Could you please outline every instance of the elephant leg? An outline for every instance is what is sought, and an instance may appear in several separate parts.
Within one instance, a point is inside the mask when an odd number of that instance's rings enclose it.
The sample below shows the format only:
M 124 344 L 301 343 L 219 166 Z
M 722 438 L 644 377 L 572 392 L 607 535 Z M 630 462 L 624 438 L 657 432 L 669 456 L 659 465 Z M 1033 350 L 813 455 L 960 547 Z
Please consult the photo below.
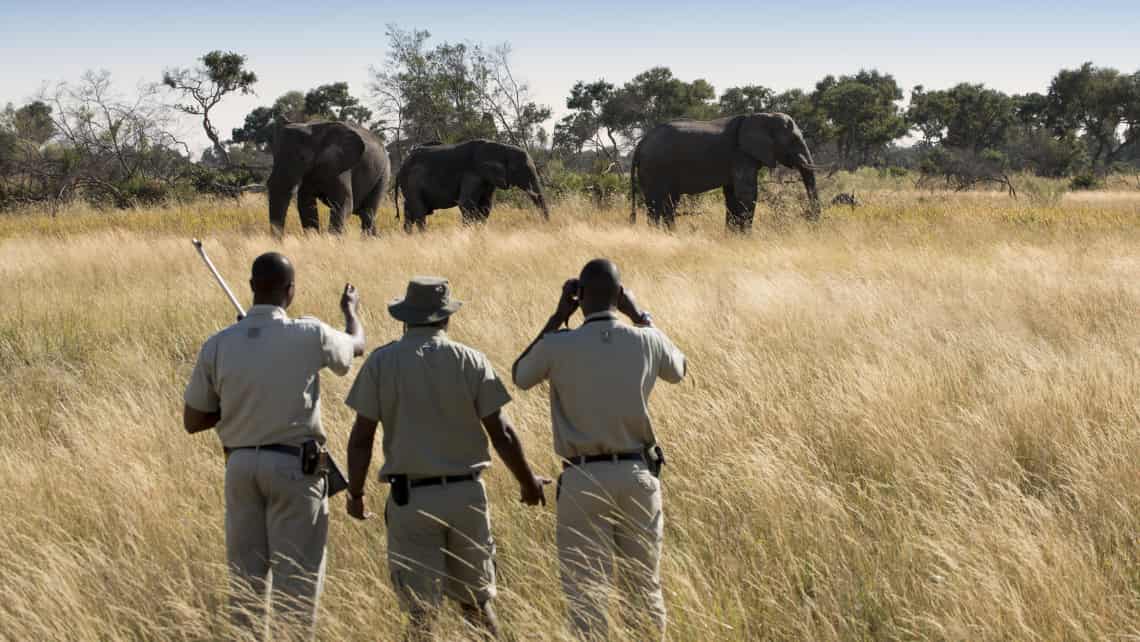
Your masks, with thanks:
M 413 230 L 413 224 L 421 232 L 426 231 L 426 218 L 433 210 L 426 206 L 422 198 L 417 195 L 405 193 L 405 203 L 404 222 L 403 227 L 405 232 L 410 234 Z
M 298 182 L 286 175 L 275 167 L 275 171 L 271 175 L 267 182 L 267 188 L 269 204 L 269 215 L 272 232 L 277 236 L 283 235 L 287 214 L 294 192 L 297 188 Z
M 668 196 L 664 191 L 656 190 L 648 190 L 645 196 L 645 204 L 648 219 L 651 225 L 656 226 L 660 225 L 664 211 L 667 207 Z
M 673 230 L 675 226 L 676 209 L 680 199 L 680 194 L 670 193 L 666 193 L 661 200 L 661 207 L 658 218 L 660 223 L 663 223 L 667 230 Z
M 488 186 L 488 188 L 481 194 L 477 204 L 477 212 L 480 219 L 485 222 L 489 219 L 489 215 L 492 209 L 495 191 L 494 187 Z
M 302 231 L 306 231 L 320 232 L 320 223 L 317 205 L 317 193 L 310 184 L 302 183 L 298 191 L 297 198 L 297 203 L 301 221 Z
M 364 234 L 372 236 L 376 235 L 375 221 L 376 213 L 379 207 L 380 202 L 384 195 L 384 191 L 380 185 L 377 185 L 362 202 L 355 212 L 361 218 L 361 229 Z
M 484 194 L 488 189 L 493 190 L 492 186 L 487 185 L 483 178 L 473 173 L 469 173 L 464 176 L 461 183 L 458 205 L 461 213 L 462 221 L 465 225 L 479 222 L 484 219 L 480 211 L 480 202 Z
M 725 225 L 730 231 L 738 233 L 747 233 L 751 231 L 758 194 L 757 173 L 758 169 L 754 164 L 741 162 L 734 166 L 731 188 L 734 197 L 731 201 L 727 200 L 726 190 L 726 206 L 729 210 L 729 215 Z
M 345 218 L 353 208 L 353 197 L 350 173 L 347 173 L 329 186 L 325 193 L 325 199 L 330 209 L 330 232 L 334 234 L 343 234 Z

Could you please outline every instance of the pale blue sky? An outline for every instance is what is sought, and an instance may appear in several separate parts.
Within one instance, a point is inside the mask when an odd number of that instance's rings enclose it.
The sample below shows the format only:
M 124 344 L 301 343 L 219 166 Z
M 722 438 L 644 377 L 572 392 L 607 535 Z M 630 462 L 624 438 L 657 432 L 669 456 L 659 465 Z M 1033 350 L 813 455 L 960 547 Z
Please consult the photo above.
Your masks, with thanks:
M 981 82 L 1008 92 L 1043 91 L 1055 71 L 1087 61 L 1132 72 L 1140 68 L 1140 46 L 1135 31 L 1140 22 L 1140 2 L 967 2 L 921 4 L 878 0 L 860 5 L 830 0 L 808 4 L 711 1 L 608 2 L 484 2 L 477 11 L 473 2 L 293 2 L 100 2 L 0 0 L 0 103 L 24 102 L 47 83 L 76 79 L 86 69 L 108 69 L 122 89 L 160 78 L 164 67 L 188 65 L 209 49 L 228 49 L 245 54 L 258 75 L 257 96 L 231 98 L 220 109 L 215 121 L 226 134 L 250 109 L 292 89 L 305 90 L 326 82 L 347 81 L 358 96 L 366 93 L 369 65 L 381 65 L 385 52 L 384 24 L 430 30 L 434 41 L 510 42 L 516 72 L 530 82 L 535 96 L 561 114 L 567 92 L 575 80 L 603 78 L 618 84 L 653 65 L 668 65 L 681 79 L 705 78 L 719 90 L 756 82 L 776 89 L 809 88 L 825 74 L 853 73 L 862 67 L 876 67 L 895 76 L 906 90 L 918 83 L 936 89 L 964 81 Z M 185 130 L 200 145 L 205 139 L 190 123 Z

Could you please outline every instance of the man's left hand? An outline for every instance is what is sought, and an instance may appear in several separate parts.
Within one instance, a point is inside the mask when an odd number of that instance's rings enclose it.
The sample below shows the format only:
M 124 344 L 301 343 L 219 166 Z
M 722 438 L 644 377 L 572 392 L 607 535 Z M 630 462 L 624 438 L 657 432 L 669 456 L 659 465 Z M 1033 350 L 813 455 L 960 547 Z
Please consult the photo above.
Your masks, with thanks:
M 544 487 L 552 482 L 551 479 L 535 475 L 532 475 L 531 484 L 520 484 L 521 496 L 520 501 L 525 504 L 531 506 L 546 504 L 544 492 Z

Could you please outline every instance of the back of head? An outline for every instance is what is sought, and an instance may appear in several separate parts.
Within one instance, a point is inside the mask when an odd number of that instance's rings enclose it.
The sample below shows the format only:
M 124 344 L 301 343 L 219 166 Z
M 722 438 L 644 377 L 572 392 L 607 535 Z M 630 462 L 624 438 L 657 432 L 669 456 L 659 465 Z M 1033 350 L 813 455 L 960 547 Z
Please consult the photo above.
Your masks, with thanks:
M 291 301 L 294 281 L 294 269 L 288 258 L 278 252 L 271 252 L 260 255 L 252 264 L 250 284 L 253 291 L 255 304 L 260 303 L 278 305 L 284 307 Z
M 580 273 L 579 280 L 582 293 L 580 302 L 583 312 L 587 315 L 617 306 L 621 292 L 621 283 L 620 274 L 617 267 L 612 261 L 602 258 L 597 258 L 587 263 Z

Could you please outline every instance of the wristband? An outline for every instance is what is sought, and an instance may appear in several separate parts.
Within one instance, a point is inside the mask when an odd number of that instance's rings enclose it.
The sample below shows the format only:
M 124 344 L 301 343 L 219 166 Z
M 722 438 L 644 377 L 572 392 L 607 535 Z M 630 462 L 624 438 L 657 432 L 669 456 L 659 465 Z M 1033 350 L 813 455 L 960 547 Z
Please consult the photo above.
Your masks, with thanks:
M 634 321 L 635 325 L 641 327 L 645 327 L 652 326 L 653 322 L 652 315 L 648 312 L 642 312 L 642 314 Z

